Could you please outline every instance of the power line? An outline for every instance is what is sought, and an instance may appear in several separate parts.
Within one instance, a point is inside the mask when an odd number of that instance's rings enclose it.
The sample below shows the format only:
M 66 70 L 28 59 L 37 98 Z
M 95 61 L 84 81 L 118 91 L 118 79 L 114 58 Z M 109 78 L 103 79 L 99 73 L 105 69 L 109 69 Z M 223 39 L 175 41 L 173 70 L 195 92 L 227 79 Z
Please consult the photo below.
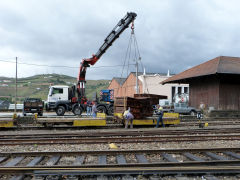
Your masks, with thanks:
M 52 65 L 38 64 L 30 63 L 18 62 L 18 64 L 20 64 L 34 66 L 50 67 L 59 68 L 76 68 L 78 69 L 79 67 L 68 66 L 60 65 L 62 66 L 56 65 Z M 89 68 L 102 68 L 117 67 L 121 67 L 125 65 L 113 65 L 111 66 L 99 66 L 93 67 L 93 66 Z M 14 64 L 17 62 L 6 60 L 0 60 L 1 62 L 14 63 Z M 129 64 L 132 65 L 136 65 L 134 64 Z
M 0 60 L 0 61 L 5 62 L 11 63 L 15 63 L 17 62 L 5 60 Z

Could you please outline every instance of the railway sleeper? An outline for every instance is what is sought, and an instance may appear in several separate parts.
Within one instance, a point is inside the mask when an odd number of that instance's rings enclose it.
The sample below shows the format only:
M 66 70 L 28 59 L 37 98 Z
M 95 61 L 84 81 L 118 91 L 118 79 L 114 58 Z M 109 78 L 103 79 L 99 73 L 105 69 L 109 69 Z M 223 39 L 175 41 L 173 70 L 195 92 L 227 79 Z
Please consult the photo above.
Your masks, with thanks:
M 20 167 L 39 167 L 43 166 L 48 167 L 54 166 L 58 167 L 63 165 L 65 167 L 69 166 L 70 167 L 101 167 L 105 166 L 112 167 L 116 167 L 120 166 L 124 167 L 128 167 L 132 165 L 132 163 L 136 163 L 136 166 L 140 166 L 144 165 L 149 166 L 153 165 L 160 166 L 169 165 L 167 166 L 178 164 L 182 166 L 197 165 L 201 163 L 206 165 L 210 165 L 215 163 L 224 164 L 230 164 L 232 163 L 239 164 L 240 156 L 239 151 L 233 152 L 229 151 L 229 147 L 225 150 L 216 150 L 215 152 L 210 149 L 196 151 L 197 150 L 187 152 L 183 150 L 182 151 L 178 150 L 177 152 L 166 150 L 157 150 L 127 151 L 106 151 L 102 151 L 93 152 L 95 151 L 83 152 L 57 152 L 27 153 L 1 153 L 0 158 L 0 167 L 15 167 L 21 162 Z M 70 156 L 74 156 L 71 160 L 72 165 L 66 165 L 62 164 L 62 160 L 64 163 L 64 158 Z M 94 165 L 86 159 L 97 159 Z M 24 160 L 30 157 L 30 160 Z M 60 164 L 57 163 L 60 161 Z

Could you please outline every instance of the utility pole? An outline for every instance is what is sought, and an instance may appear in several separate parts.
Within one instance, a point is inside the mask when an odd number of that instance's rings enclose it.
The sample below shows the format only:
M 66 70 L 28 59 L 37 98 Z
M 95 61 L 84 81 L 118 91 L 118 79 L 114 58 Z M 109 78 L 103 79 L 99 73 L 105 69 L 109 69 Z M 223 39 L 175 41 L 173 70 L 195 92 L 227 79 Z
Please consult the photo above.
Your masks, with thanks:
M 17 99 L 17 56 L 16 59 L 16 75 L 15 79 L 16 77 L 15 82 L 15 107 L 14 112 L 16 115 L 16 111 Z

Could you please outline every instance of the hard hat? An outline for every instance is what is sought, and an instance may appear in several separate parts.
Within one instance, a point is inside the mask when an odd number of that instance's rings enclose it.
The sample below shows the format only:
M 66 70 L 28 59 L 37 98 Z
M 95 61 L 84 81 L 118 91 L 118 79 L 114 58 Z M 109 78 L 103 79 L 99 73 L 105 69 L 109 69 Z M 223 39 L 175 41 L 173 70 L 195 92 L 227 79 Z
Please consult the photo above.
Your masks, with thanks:
M 159 107 L 159 110 L 163 110 L 163 108 L 161 107 Z

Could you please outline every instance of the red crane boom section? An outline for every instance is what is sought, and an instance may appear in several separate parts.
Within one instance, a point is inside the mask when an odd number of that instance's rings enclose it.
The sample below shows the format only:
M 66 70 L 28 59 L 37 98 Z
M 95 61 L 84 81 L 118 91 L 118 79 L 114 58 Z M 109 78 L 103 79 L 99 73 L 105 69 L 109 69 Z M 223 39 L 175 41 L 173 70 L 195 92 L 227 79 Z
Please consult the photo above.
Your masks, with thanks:
M 127 27 L 128 29 L 129 24 L 133 22 L 137 15 L 137 14 L 133 12 L 128 12 L 125 17 L 118 22 L 118 23 L 109 34 L 104 41 L 104 42 L 97 52 L 96 54 L 92 55 L 92 57 L 87 59 L 83 59 L 81 62 L 78 76 L 77 81 L 78 79 L 77 90 L 78 98 L 78 102 L 84 103 L 85 99 L 86 101 L 85 94 L 85 87 L 86 79 L 85 81 L 86 72 L 87 68 L 91 65 L 93 66 L 100 58 L 112 44 Z

